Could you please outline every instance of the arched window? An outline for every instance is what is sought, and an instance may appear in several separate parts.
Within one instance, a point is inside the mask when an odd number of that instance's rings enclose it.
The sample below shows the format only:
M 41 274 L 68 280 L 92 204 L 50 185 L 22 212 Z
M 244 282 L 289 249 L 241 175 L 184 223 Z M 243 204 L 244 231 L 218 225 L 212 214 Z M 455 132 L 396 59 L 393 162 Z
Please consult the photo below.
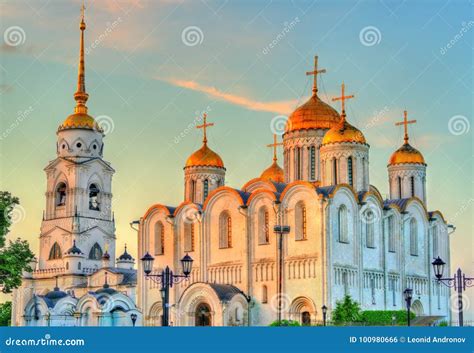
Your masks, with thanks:
M 302 201 L 300 201 L 296 204 L 295 209 L 295 227 L 296 231 L 295 236 L 295 240 L 303 240 L 307 239 L 307 222 L 306 207 Z
M 338 181 L 338 175 L 337 164 L 337 160 L 335 159 L 333 159 L 333 185 L 337 185 Z
M 89 259 L 94 260 L 101 260 L 103 253 L 101 248 L 99 244 L 97 243 L 95 243 L 92 247 L 89 253 Z
M 262 303 L 267 303 L 268 301 L 268 289 L 266 285 L 263 285 L 262 288 Z
M 191 184 L 190 197 L 192 202 L 196 201 L 195 200 L 196 186 L 196 182 L 195 180 L 191 180 L 190 186 Z
M 49 260 L 61 259 L 62 257 L 62 252 L 60 247 L 58 243 L 56 242 L 55 242 L 50 250 L 49 256 Z
M 78 262 L 78 270 L 81 270 L 81 262 Z
M 294 151 L 295 157 L 295 179 L 301 179 L 301 164 L 302 166 L 301 159 L 301 149 L 300 147 L 296 147 Z
M 394 224 L 395 220 L 394 216 L 389 216 L 387 220 L 388 224 L 388 251 L 391 252 L 395 252 L 396 250 L 395 233 L 394 235 L 395 228 Z
M 100 193 L 99 189 L 96 184 L 91 184 L 89 187 L 89 209 L 98 211 L 100 210 L 99 197 L 99 193 Z
M 353 161 L 352 157 L 348 157 L 347 161 L 348 177 L 348 181 L 349 185 L 353 186 Z
M 56 188 L 56 206 L 65 206 L 66 202 L 66 184 L 62 182 L 58 184 L 58 185 Z
M 186 222 L 184 225 L 184 251 L 186 252 L 190 252 L 194 251 L 195 235 L 195 225 L 194 223 Z
M 228 248 L 232 247 L 232 221 L 230 216 L 228 212 L 226 211 L 225 211 L 220 214 L 219 221 L 219 247 L 222 248 Z
M 435 257 L 439 256 L 439 243 L 438 230 L 438 226 L 436 225 L 434 225 L 432 229 L 432 233 L 433 251 L 433 257 Z
M 413 256 L 418 256 L 418 243 L 417 224 L 415 218 L 410 219 L 410 254 Z
M 69 270 L 69 262 L 66 262 L 66 270 Z
M 339 242 L 343 243 L 347 243 L 349 242 L 348 235 L 348 227 L 347 223 L 348 221 L 347 208 L 343 205 L 341 205 L 338 210 L 337 227 L 338 225 L 337 233 Z
M 205 201 L 206 200 L 209 192 L 209 180 L 207 179 L 205 179 L 203 185 L 203 196 L 204 194 L 203 201 Z
M 411 195 L 412 197 L 415 196 L 415 180 L 413 176 L 410 179 L 410 183 Z
M 259 245 L 266 244 L 268 244 L 270 239 L 269 238 L 269 213 L 266 207 L 262 206 L 259 210 L 258 215 L 258 235 Z
M 401 200 L 402 196 L 402 178 L 400 177 L 398 177 L 398 185 L 399 197 Z
M 315 172 L 316 160 L 316 150 L 315 146 L 311 146 L 310 149 L 310 178 L 311 180 L 315 180 L 316 178 Z
M 154 228 L 154 241 L 155 255 L 163 255 L 164 253 L 164 227 L 163 222 L 159 221 L 155 223 Z
M 375 217 L 373 212 L 369 210 L 370 211 L 367 211 L 365 215 L 366 225 L 366 244 L 367 248 L 375 248 L 374 229 L 374 221 Z

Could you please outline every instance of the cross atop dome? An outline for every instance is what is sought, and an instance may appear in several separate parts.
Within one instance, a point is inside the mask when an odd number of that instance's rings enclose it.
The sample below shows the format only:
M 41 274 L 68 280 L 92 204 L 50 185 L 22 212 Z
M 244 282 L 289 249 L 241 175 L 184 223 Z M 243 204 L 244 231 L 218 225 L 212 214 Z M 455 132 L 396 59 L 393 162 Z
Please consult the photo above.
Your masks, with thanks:
M 399 126 L 404 125 L 404 144 L 408 144 L 409 137 L 408 136 L 408 125 L 410 124 L 414 124 L 418 121 L 416 120 L 408 120 L 407 116 L 407 112 L 405 109 L 404 114 L 404 120 L 401 122 L 399 122 L 395 123 L 395 126 Z
M 318 70 L 318 56 L 315 56 L 314 59 L 314 70 L 312 71 L 306 72 L 307 77 L 308 76 L 312 75 L 313 77 L 313 89 L 312 87 L 313 96 L 315 96 L 316 95 L 318 91 L 317 86 L 317 75 L 319 74 L 326 73 L 326 69 L 322 69 Z
M 273 136 L 273 144 L 268 144 L 267 147 L 269 147 L 273 148 L 273 161 L 276 162 L 277 162 L 277 147 L 279 146 L 283 146 L 283 144 L 282 142 L 278 143 L 277 140 L 277 136 L 275 133 Z
M 341 86 L 341 96 L 339 97 L 335 97 L 331 100 L 334 101 L 341 101 L 341 111 L 342 109 L 341 115 L 343 120 L 345 120 L 345 115 L 346 117 L 345 110 L 345 101 L 349 99 L 351 99 L 355 97 L 356 96 L 352 95 L 345 96 L 345 86 L 344 81 Z
M 196 126 L 197 129 L 203 129 L 203 143 L 206 144 L 207 144 L 207 132 L 206 134 L 207 127 L 215 126 L 214 125 L 214 123 L 207 123 L 207 115 L 205 112 L 203 115 L 203 124 L 201 125 Z

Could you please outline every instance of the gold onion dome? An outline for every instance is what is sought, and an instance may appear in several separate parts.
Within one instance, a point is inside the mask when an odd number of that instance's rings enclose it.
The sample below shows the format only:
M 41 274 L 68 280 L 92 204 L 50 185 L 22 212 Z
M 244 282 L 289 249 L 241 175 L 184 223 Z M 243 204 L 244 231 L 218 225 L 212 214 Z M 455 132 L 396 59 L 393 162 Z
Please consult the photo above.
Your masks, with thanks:
M 196 151 L 187 159 L 185 167 L 196 167 L 194 166 L 211 167 L 224 168 L 224 164 L 220 156 L 215 152 L 210 149 L 205 142 L 200 149 Z
M 345 118 L 345 114 L 344 112 L 342 118 L 340 118 L 340 122 L 329 130 L 324 136 L 322 142 L 323 145 L 327 144 L 338 143 L 342 143 L 346 142 L 355 143 L 366 144 L 366 140 L 362 132 L 358 129 L 347 122 Z
M 83 5 L 81 11 L 82 13 L 80 25 L 81 34 L 80 39 L 80 50 L 78 70 L 78 75 L 77 90 L 74 94 L 74 98 L 76 101 L 76 106 L 74 110 L 74 114 L 69 115 L 59 127 L 58 131 L 69 129 L 87 129 L 96 130 L 100 132 L 104 132 L 102 130 L 93 117 L 87 114 L 88 110 L 86 103 L 89 96 L 86 91 L 85 86 L 85 67 L 84 44 L 84 33 L 86 26 L 84 19 L 84 7 Z
M 426 164 L 423 155 L 418 150 L 413 147 L 408 143 L 404 143 L 401 147 L 392 154 L 389 160 L 389 165 L 406 164 Z
M 263 172 L 260 177 L 262 179 L 266 181 L 278 182 L 279 183 L 284 182 L 284 172 L 282 168 L 280 167 L 276 161 L 274 161 L 270 167 L 263 171 Z

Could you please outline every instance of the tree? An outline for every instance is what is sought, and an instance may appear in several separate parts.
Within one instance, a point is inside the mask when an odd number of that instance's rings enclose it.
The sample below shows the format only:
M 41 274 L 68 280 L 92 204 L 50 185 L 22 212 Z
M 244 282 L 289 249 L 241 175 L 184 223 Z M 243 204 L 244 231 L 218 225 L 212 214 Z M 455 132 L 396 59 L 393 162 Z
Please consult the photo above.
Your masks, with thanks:
M 11 320 L 12 301 L 8 301 L 7 302 L 0 304 L 0 326 L 10 326 Z
M 22 274 L 23 271 L 31 271 L 29 264 L 34 257 L 34 255 L 29 248 L 28 242 L 19 238 L 14 241 L 9 241 L 8 246 L 5 246 L 6 238 L 12 223 L 11 214 L 15 206 L 19 204 L 19 199 L 13 196 L 8 192 L 0 191 L 0 277 L 0 285 L 3 293 L 9 293 L 15 288 L 21 286 Z
M 341 324 L 357 322 L 361 321 L 361 311 L 359 303 L 352 299 L 350 295 L 345 295 L 341 301 L 337 301 L 335 310 L 333 310 L 332 315 L 332 319 L 335 324 Z
M 279 321 L 277 320 L 273 322 L 268 326 L 300 326 L 299 322 L 298 321 L 290 320 L 283 320 Z

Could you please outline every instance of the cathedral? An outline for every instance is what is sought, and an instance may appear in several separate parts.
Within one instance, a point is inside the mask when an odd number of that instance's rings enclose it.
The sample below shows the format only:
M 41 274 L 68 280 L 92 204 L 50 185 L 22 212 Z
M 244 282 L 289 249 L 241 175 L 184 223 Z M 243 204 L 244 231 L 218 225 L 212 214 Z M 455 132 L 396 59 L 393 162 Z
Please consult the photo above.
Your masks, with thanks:
M 158 276 L 167 266 L 177 274 L 182 273 L 181 259 L 187 255 L 193 258 L 192 269 L 188 278 L 171 286 L 169 293 L 169 324 L 176 326 L 266 326 L 278 318 L 298 321 L 303 325 L 319 324 L 323 319 L 322 307 L 326 307 L 328 320 L 337 302 L 349 294 L 364 310 L 405 310 L 403 290 L 413 288 L 412 310 L 419 316 L 436 316 L 449 320 L 449 289 L 438 284 L 431 269 L 431 260 L 437 256 L 450 259 L 449 241 L 450 227 L 440 211 L 429 211 L 426 192 L 427 165 L 421 152 L 410 144 L 408 132 L 408 113 L 403 116 L 404 140 L 388 159 L 387 169 L 389 197 L 384 199 L 378 189 L 370 183 L 369 145 L 362 131 L 352 125 L 345 109 L 346 101 L 355 96 L 346 94 L 343 83 L 340 97 L 332 99 L 341 103 L 340 112 L 322 100 L 318 94 L 317 76 L 326 71 L 318 68 L 316 56 L 314 70 L 311 97 L 288 117 L 280 143 L 274 134 L 272 163 L 255 178 L 238 187 L 227 186 L 225 178 L 228 166 L 208 142 L 207 129 L 213 126 L 204 114 L 201 126 L 203 136 L 201 148 L 191 154 L 184 164 L 184 200 L 173 206 L 156 203 L 148 208 L 138 222 L 138 258 L 154 258 L 150 274 Z M 104 158 L 103 131 L 87 110 L 88 95 L 85 88 L 84 42 L 85 21 L 82 16 L 79 69 L 75 112 L 60 124 L 57 133 L 57 157 L 45 167 L 47 181 L 46 204 L 41 229 L 38 261 L 32 264 L 33 272 L 25 273 L 22 286 L 14 292 L 12 325 L 123 326 L 131 325 L 158 326 L 162 325 L 163 303 L 161 285 L 149 278 L 141 261 L 137 263 L 126 251 L 116 259 L 114 216 L 111 208 L 113 167 Z M 278 162 L 279 146 L 283 148 L 282 168 Z

